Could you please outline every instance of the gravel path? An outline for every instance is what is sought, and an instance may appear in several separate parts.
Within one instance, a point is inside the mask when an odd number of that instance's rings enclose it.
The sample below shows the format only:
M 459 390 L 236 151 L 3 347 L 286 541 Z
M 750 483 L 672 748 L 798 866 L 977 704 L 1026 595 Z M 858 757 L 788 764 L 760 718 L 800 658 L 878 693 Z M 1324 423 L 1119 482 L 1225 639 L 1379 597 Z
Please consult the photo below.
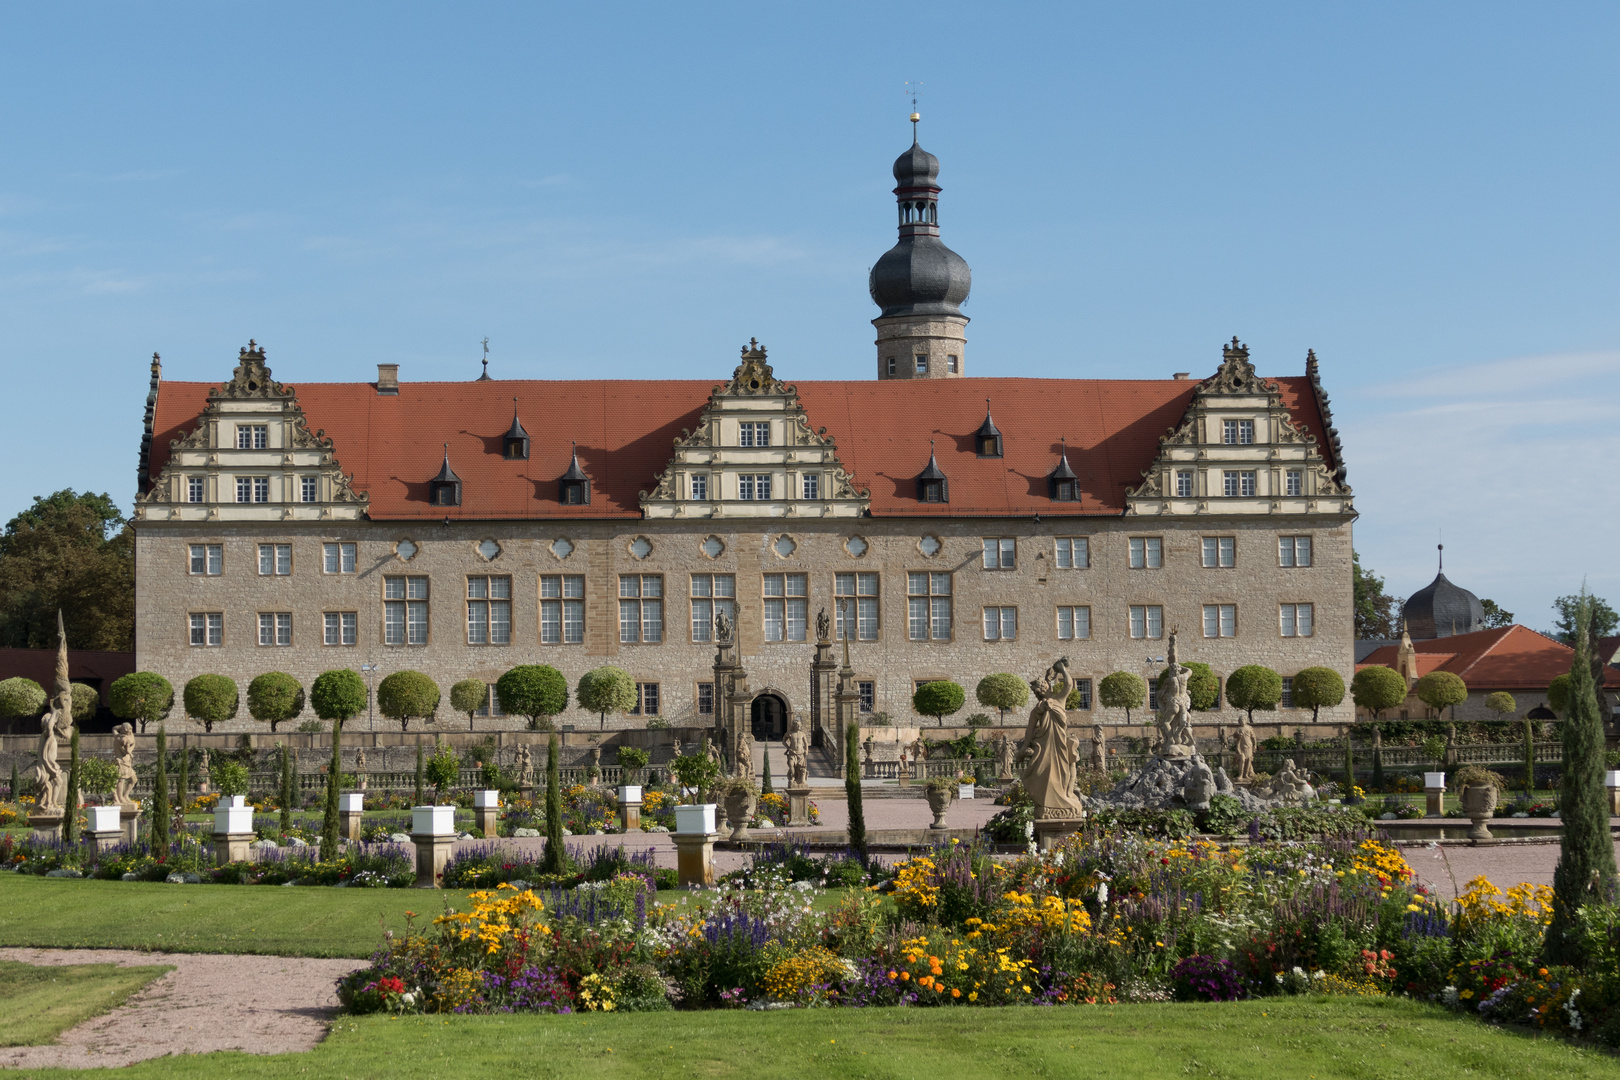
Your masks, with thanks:
M 311 1050 L 324 1036 L 337 1005 L 333 984 L 340 975 L 365 965 L 359 960 L 164 953 L 98 949 L 73 950 L 0 948 L 0 959 L 39 965 L 115 963 L 121 966 L 173 965 L 176 969 L 131 997 L 125 1005 L 64 1031 L 55 1045 L 0 1048 L 0 1067 L 114 1067 L 169 1054 L 238 1050 L 259 1055 Z

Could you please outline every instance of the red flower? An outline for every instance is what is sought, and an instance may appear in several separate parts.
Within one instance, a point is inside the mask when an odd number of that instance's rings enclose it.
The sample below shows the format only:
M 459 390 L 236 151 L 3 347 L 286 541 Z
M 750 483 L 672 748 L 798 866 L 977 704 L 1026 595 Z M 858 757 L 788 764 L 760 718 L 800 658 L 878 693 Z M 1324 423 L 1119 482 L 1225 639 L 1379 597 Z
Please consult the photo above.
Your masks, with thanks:
M 387 976 L 378 980 L 377 985 L 379 989 L 389 993 L 402 994 L 405 988 L 402 980 L 396 977 Z

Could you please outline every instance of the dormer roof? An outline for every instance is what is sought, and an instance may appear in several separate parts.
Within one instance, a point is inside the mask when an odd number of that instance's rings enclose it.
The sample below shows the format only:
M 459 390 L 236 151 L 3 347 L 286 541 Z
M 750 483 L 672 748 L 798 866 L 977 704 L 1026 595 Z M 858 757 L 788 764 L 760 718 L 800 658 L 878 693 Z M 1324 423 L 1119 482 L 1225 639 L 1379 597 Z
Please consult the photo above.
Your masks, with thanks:
M 570 464 L 568 469 L 560 479 L 565 482 L 571 482 L 588 481 L 588 477 L 583 471 L 579 463 L 576 444 L 572 451 Z
M 1077 475 L 1068 464 L 1065 442 L 1061 451 L 1058 463 L 1048 476 L 1052 480 L 1070 480 L 1077 479 Z
M 449 460 L 448 445 L 446 443 L 441 468 L 438 474 L 432 478 L 432 483 L 459 483 L 461 479 L 452 469 Z

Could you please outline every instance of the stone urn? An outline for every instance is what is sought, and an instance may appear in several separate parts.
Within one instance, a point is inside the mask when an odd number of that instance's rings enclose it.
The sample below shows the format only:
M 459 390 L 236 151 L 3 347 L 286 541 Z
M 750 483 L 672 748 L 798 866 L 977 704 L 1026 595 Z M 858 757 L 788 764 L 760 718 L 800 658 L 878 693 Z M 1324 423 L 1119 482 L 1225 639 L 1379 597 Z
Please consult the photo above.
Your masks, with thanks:
M 1494 838 L 1485 823 L 1494 815 L 1498 797 L 1497 789 L 1492 783 L 1469 783 L 1463 790 L 1461 799 L 1464 811 L 1473 823 L 1467 835 L 1472 840 L 1488 840 Z
M 725 791 L 724 802 L 727 821 L 731 823 L 732 829 L 729 839 L 733 841 L 740 841 L 748 838 L 748 824 L 753 816 L 757 795 L 749 786 L 738 784 Z
M 956 795 L 955 782 L 953 781 L 948 784 L 942 785 L 931 783 L 925 790 L 926 799 L 933 814 L 933 821 L 930 827 L 935 830 L 946 830 L 945 813 Z

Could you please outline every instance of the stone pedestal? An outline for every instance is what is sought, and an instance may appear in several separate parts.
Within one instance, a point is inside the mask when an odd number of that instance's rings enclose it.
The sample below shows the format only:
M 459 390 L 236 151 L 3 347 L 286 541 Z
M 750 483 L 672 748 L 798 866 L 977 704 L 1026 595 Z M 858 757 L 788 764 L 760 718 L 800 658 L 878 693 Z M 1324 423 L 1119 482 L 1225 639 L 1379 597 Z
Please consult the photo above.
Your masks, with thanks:
M 1443 817 L 1445 812 L 1444 802 L 1445 788 L 1441 787 L 1426 787 L 1425 791 L 1426 797 L 1426 817 Z
M 474 802 L 475 824 L 487 840 L 499 836 L 500 809 L 499 792 L 494 790 L 474 791 Z
M 98 856 L 109 854 L 115 846 L 123 842 L 123 836 L 122 829 L 116 829 L 109 830 L 87 830 L 86 835 L 92 851 Z
M 140 810 L 138 803 L 137 805 L 120 807 L 120 823 L 123 841 L 131 845 L 136 844 L 138 837 Z
M 626 833 L 640 831 L 640 816 L 642 805 L 642 790 L 640 785 L 621 785 L 618 789 L 619 816 L 622 829 Z
M 708 888 L 714 886 L 713 849 L 721 834 L 717 831 L 705 833 L 677 833 L 671 834 L 677 850 L 678 883 L 680 887 L 701 887 Z
M 233 862 L 250 860 L 250 847 L 256 838 L 255 832 L 216 832 L 212 834 L 216 852 L 216 865 L 223 866 Z
M 1611 815 L 1620 817 L 1620 770 L 1610 770 L 1605 772 L 1605 779 Z
M 343 793 L 339 797 L 340 836 L 353 844 L 361 842 L 364 804 L 364 795 L 357 793 Z
M 809 804 L 810 789 L 806 787 L 788 787 L 787 792 L 787 820 L 784 824 L 796 826 L 806 826 L 810 824 Z
M 456 838 L 452 835 L 413 834 L 412 839 L 416 849 L 416 888 L 439 888 L 444 869 L 450 858 Z
M 60 839 L 64 815 L 59 811 L 48 811 L 29 814 L 28 821 L 33 831 L 33 840 L 40 842 Z
M 1070 817 L 1038 817 L 1033 821 L 1034 838 L 1040 851 L 1050 850 L 1063 840 L 1069 834 L 1080 831 L 1084 825 L 1084 817 L 1080 815 Z

